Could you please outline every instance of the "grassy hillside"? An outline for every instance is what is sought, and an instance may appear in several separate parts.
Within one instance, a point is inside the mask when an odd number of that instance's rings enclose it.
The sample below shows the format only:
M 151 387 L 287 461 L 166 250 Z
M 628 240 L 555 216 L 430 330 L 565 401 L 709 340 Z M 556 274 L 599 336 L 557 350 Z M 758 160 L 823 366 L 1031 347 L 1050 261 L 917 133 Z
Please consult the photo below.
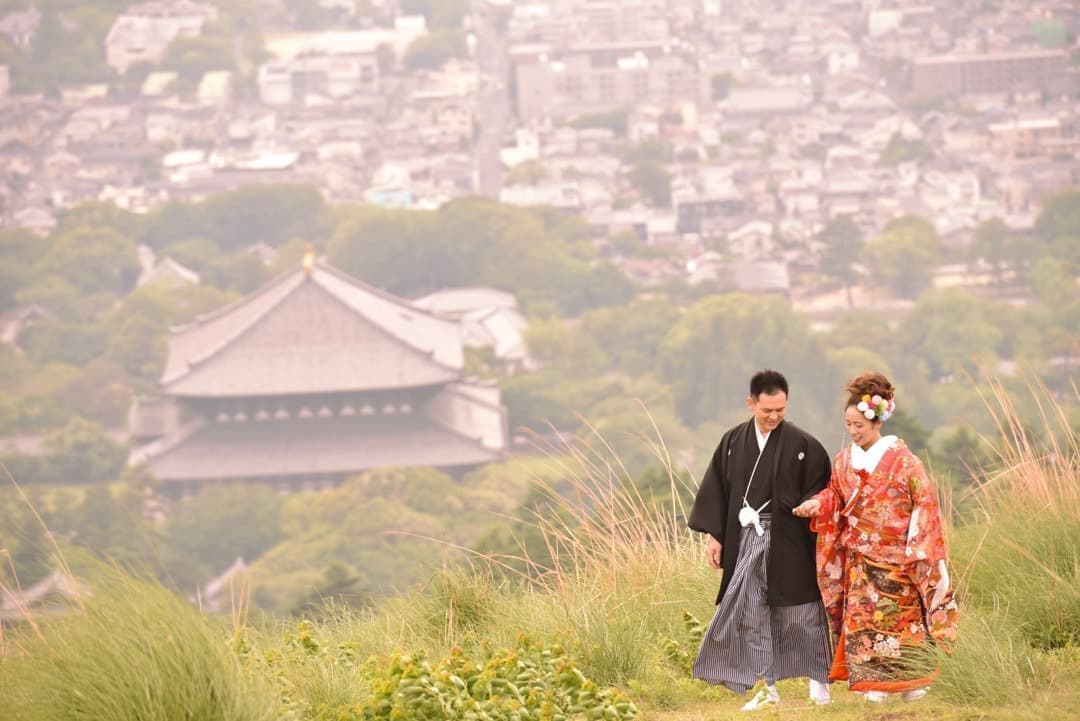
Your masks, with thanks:
M 709 619 L 718 578 L 704 564 L 700 541 L 683 529 L 678 501 L 659 507 L 622 484 L 618 463 L 600 442 L 563 461 L 574 486 L 557 511 L 535 519 L 535 528 L 548 542 L 543 566 L 523 558 L 476 557 L 473 566 L 439 572 L 427 584 L 374 609 L 328 608 L 314 621 L 279 620 L 248 613 L 243 589 L 238 587 L 233 611 L 225 617 L 203 617 L 160 587 L 107 569 L 79 610 L 62 618 L 7 626 L 0 644 L 0 697 L 5 698 L 4 717 L 16 720 L 119 719 L 533 719 L 586 718 L 682 720 L 738 718 L 743 698 L 689 679 L 687 668 L 703 623 Z M 1044 424 L 1036 432 L 1019 424 L 1003 394 L 990 402 L 999 425 L 1000 457 L 971 498 L 944 498 L 956 521 L 950 531 L 951 561 L 962 604 L 961 638 L 953 655 L 940 659 L 940 676 L 929 697 L 919 702 L 869 705 L 837 687 L 831 707 L 811 707 L 805 700 L 805 680 L 781 683 L 782 707 L 762 716 L 787 719 L 1041 719 L 1074 717 L 1080 696 L 1080 450 L 1063 412 L 1044 398 Z M 681 496 L 672 478 L 672 499 Z

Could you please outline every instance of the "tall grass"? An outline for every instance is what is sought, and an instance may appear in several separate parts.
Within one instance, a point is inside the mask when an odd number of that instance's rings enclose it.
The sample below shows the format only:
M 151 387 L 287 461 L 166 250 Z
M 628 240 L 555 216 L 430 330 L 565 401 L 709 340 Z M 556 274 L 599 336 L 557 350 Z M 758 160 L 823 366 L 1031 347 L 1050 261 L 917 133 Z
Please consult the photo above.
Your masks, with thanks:
M 999 387 L 987 404 L 997 423 L 1000 439 L 997 445 L 998 463 L 972 492 L 978 509 L 972 522 L 960 529 L 954 542 L 957 556 L 965 561 L 960 582 L 967 602 L 986 608 L 1008 604 L 1012 618 L 1026 638 L 1038 647 L 1051 648 L 1080 643 L 1080 441 L 1071 428 L 1067 414 L 1040 389 L 1032 389 L 1041 413 L 1041 424 L 1035 431 L 1022 423 L 1010 399 Z
M 1040 412 L 1040 424 L 1025 424 L 1008 394 L 997 384 L 984 400 L 997 425 L 996 460 L 992 468 L 982 469 L 981 478 L 966 501 L 976 509 L 951 535 L 952 569 L 959 571 L 958 592 L 962 602 L 960 635 L 954 655 L 941 658 L 940 694 L 955 701 L 993 703 L 1030 699 L 1033 691 L 1054 684 L 1056 660 L 1042 651 L 1080 644 L 1080 445 L 1063 407 L 1052 400 L 1043 387 L 1031 387 Z
M 24 638 L 13 646 L 20 650 L 0 659 L 0 689 L 4 691 L 3 719 L 15 721 L 262 721 L 276 718 L 272 693 L 266 684 L 243 673 L 239 660 L 226 643 L 227 634 L 165 588 L 114 571 L 103 574 L 81 612 L 50 620 L 41 626 L 41 635 Z

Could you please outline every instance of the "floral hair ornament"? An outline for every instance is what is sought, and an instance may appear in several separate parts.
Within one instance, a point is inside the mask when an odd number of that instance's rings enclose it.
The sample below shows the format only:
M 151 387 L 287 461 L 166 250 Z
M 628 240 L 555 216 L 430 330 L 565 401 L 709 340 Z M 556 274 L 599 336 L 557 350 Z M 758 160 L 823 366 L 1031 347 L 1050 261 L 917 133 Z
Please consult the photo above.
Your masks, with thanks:
M 881 422 L 885 421 L 895 412 L 895 403 L 893 399 L 886 400 L 879 395 L 873 395 L 865 394 L 856 407 L 868 420 L 875 420 L 875 418 Z

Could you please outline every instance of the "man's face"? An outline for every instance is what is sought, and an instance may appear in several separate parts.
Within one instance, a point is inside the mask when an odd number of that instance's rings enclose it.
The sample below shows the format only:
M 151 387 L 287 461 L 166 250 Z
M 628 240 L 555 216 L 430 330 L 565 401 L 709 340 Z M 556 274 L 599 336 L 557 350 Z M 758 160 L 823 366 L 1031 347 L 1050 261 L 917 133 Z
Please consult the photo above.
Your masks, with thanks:
M 756 399 L 752 396 L 747 398 L 747 405 L 753 414 L 758 428 L 763 434 L 768 433 L 775 429 L 784 418 L 787 404 L 787 394 L 782 391 L 778 391 L 774 394 L 762 393 Z

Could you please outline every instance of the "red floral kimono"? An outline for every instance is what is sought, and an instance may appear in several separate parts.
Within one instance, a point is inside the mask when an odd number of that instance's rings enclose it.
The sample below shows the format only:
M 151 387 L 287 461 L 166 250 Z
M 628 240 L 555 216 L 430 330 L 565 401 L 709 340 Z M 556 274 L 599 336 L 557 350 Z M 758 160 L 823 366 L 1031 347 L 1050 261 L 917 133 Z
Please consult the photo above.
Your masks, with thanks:
M 920 672 L 911 652 L 929 641 L 949 649 L 956 636 L 957 608 L 945 566 L 946 554 L 939 506 L 921 461 L 913 455 L 902 440 L 896 440 L 869 472 L 852 468 L 852 448 L 848 446 L 837 455 L 828 487 L 815 497 L 821 502 L 821 513 L 811 521 L 811 529 L 817 532 L 817 564 L 819 585 L 834 637 L 838 637 L 830 680 L 848 680 L 853 691 L 897 692 L 927 687 L 937 673 Z

